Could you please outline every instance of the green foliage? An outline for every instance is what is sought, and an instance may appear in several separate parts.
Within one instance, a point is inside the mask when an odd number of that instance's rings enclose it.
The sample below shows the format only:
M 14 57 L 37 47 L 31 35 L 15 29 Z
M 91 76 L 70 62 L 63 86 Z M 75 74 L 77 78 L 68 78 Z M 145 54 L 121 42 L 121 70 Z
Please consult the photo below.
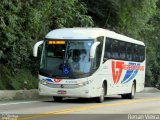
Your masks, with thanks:
M 29 56 L 31 55 L 32 51 L 33 44 L 39 39 L 43 37 L 49 30 L 50 24 L 50 10 L 44 9 L 48 4 L 49 3 L 44 1 L 38 2 L 36 2 L 36 6 L 35 7 L 35 2 L 31 1 L 25 1 L 25 2 L 21 0 L 11 1 L 7 1 L 3 0 L 1 1 L 0 10 L 1 21 L 0 24 L 0 41 L 1 47 L 0 45 L 1 54 L 0 54 L 2 62 L 12 67 L 13 68 L 20 68 L 24 66 L 28 66 L 26 62 L 30 61 Z
M 88 15 L 91 15 L 95 23 L 95 27 L 96 26 L 104 28 L 113 29 L 118 25 L 119 18 L 118 13 L 118 4 L 116 0 L 80 0 L 82 1 L 87 5 L 88 9 Z
M 54 0 L 53 3 L 53 19 L 57 20 L 55 22 L 56 27 L 60 28 L 63 27 L 89 27 L 93 26 L 93 22 L 91 17 L 84 14 L 87 12 L 87 7 L 86 9 L 85 4 L 81 3 L 77 0 Z
M 11 81 L 11 86 L 14 87 L 12 88 L 17 90 L 22 89 L 34 89 L 38 88 L 38 79 L 37 78 L 32 76 L 31 72 L 28 70 L 24 70 L 26 69 L 22 70 L 24 69 L 20 70 L 17 74 L 12 77 L 10 76 L 9 80 L 10 78 Z
M 4 90 L 6 89 L 11 90 L 11 89 L 15 90 L 24 89 L 33 89 L 37 88 L 38 84 L 38 79 L 31 74 L 31 71 L 24 69 L 22 69 L 16 72 L 17 73 L 12 72 L 12 69 L 10 67 L 2 65 L 0 65 L 1 69 L 0 68 L 0 73 L 2 73 L 4 74 L 0 74 L 0 90 Z
M 4 90 L 5 89 L 13 89 L 12 84 L 11 86 L 11 81 L 8 76 L 11 76 L 12 74 L 11 69 L 10 71 L 9 67 L 5 67 L 5 66 L 0 64 L 0 69 L 1 67 L 0 71 L 1 75 L 0 73 L 0 89 Z
M 43 0 L 39 1 L 35 0 L 26 0 L 28 1 L 20 0 L 1 0 L 0 9 L 0 64 L 4 64 L 7 68 L 1 68 L 0 76 L 2 76 L 0 80 L 1 85 L 1 89 L 20 89 L 21 80 L 23 84 L 23 79 L 19 80 L 21 79 L 17 76 L 25 77 L 28 72 L 23 71 L 23 73 L 19 73 L 23 69 L 29 69 L 32 71 L 37 69 L 36 63 L 32 55 L 32 49 L 34 44 L 39 40 L 43 39 L 46 34 L 52 29 L 63 27 L 71 27 L 75 26 L 79 27 L 86 26 L 93 26 L 92 18 L 84 14 L 88 11 L 85 5 L 77 0 Z M 9 69 L 10 71 L 8 72 L 4 69 Z M 31 78 L 26 77 L 26 81 Z M 17 72 L 20 74 L 15 74 Z M 13 74 L 9 74 L 12 73 L 13 71 Z M 4 71 L 4 76 L 3 74 Z
M 132 37 L 143 40 L 143 38 L 140 34 L 142 30 L 152 29 L 152 26 L 148 25 L 150 24 L 147 24 L 151 17 L 153 17 L 154 14 L 155 16 L 156 10 L 156 0 L 128 0 L 118 0 L 119 8 L 118 14 L 119 16 L 119 31 L 124 31 L 122 32 Z

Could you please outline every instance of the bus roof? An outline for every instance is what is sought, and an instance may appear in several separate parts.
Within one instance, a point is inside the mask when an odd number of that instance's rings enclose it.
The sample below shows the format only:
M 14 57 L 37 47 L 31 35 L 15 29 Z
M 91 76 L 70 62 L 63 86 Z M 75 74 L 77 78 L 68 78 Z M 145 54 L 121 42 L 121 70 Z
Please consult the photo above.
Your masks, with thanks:
M 51 31 L 47 34 L 45 38 L 48 39 L 74 39 L 72 40 L 81 39 L 94 39 L 98 37 L 103 36 L 111 38 L 120 40 L 124 41 L 138 44 L 143 45 L 145 44 L 142 42 L 131 38 L 117 33 L 106 29 L 98 28 L 62 28 L 60 29 L 56 29 Z

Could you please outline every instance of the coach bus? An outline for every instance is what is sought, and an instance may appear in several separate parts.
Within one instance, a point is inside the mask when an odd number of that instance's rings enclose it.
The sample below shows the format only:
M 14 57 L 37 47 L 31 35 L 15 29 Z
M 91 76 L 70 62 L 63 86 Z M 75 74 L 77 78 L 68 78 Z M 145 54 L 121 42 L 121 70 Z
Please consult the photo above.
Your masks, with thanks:
M 63 28 L 61 29 L 56 29 L 50 32 L 45 36 L 44 40 L 37 42 L 34 46 L 33 53 L 34 57 L 37 57 L 38 47 L 42 45 L 42 50 L 40 63 L 39 76 L 39 94 L 43 96 L 53 96 L 54 101 L 59 101 L 66 97 L 90 98 L 94 98 L 98 102 L 103 102 L 105 97 L 108 95 L 113 95 L 117 94 L 122 96 L 122 98 L 129 99 L 133 99 L 136 92 L 140 92 L 144 89 L 145 77 L 145 44 L 142 42 L 128 37 L 114 32 L 112 31 L 100 28 Z

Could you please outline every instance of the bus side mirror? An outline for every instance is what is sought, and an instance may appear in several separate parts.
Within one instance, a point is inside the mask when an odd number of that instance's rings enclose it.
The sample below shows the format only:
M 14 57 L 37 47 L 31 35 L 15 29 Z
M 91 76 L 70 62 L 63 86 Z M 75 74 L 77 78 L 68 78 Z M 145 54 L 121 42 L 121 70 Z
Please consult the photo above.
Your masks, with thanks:
M 90 57 L 91 59 L 94 58 L 97 46 L 101 43 L 100 42 L 96 42 L 92 44 L 94 45 L 91 46 L 90 54 Z
M 44 41 L 40 41 L 38 42 L 34 45 L 33 52 L 33 56 L 36 57 L 37 57 L 38 49 L 38 47 L 42 44 L 43 44 Z

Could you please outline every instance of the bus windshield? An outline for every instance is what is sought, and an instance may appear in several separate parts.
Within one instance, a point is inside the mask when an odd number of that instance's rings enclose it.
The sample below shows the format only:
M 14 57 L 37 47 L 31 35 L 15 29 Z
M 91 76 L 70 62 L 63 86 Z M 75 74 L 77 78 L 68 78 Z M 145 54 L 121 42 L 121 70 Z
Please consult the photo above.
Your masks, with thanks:
M 90 73 L 91 63 L 89 57 L 90 49 L 93 42 L 93 40 L 75 40 L 59 41 L 49 40 L 47 41 L 46 41 L 43 48 L 41 61 L 40 68 L 40 74 L 44 75 L 48 77 L 61 78 L 73 78 L 86 75 Z

